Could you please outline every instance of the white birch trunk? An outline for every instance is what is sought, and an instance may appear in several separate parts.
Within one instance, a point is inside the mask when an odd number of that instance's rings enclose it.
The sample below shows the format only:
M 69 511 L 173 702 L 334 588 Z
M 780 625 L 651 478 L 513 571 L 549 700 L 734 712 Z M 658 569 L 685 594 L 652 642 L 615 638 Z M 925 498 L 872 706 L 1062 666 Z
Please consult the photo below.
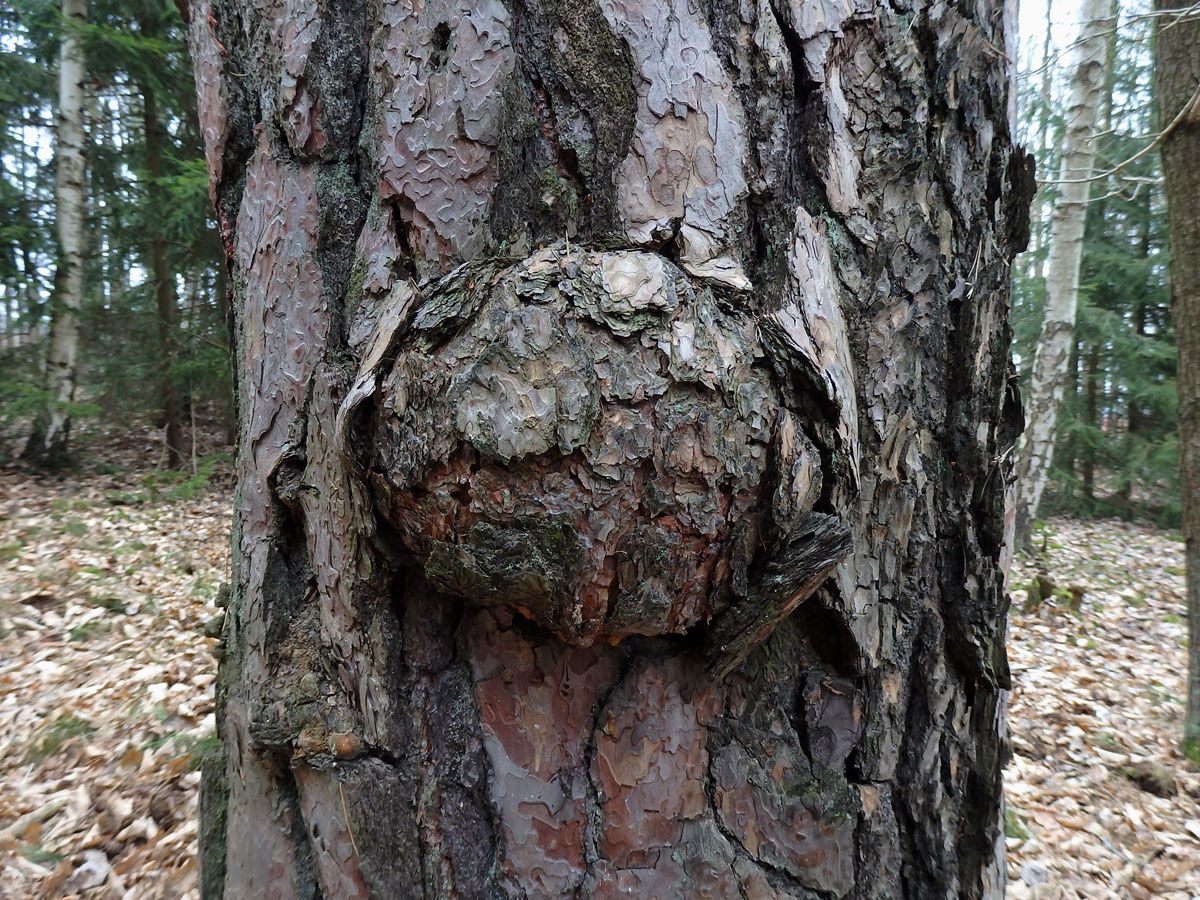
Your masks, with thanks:
M 59 289 L 51 326 L 46 372 L 48 393 L 52 396 L 39 454 L 50 459 L 65 452 L 70 423 L 69 405 L 74 400 L 79 332 L 78 316 L 83 294 L 84 161 L 83 93 L 84 67 L 83 48 L 79 35 L 68 29 L 64 34 L 60 52 L 59 92 L 60 104 L 57 143 L 56 197 L 58 235 L 61 249 L 60 264 L 65 270 L 58 282 Z M 86 0 L 63 0 L 63 17 L 69 23 L 81 25 L 86 21 Z
M 1046 282 L 1046 302 L 1027 399 L 1027 423 L 1018 464 L 1017 540 L 1026 542 L 1046 484 L 1054 448 L 1056 421 L 1065 386 L 1076 312 L 1086 211 L 1095 152 L 1094 135 L 1105 83 L 1106 53 L 1105 32 L 1111 25 L 1109 0 L 1085 0 L 1081 12 L 1082 21 L 1080 39 L 1076 46 L 1058 196 L 1053 210 Z
M 1053 66 L 1051 62 L 1052 40 L 1052 20 L 1053 0 L 1048 0 L 1046 7 L 1047 20 L 1042 53 L 1042 78 L 1039 95 L 1041 107 L 1039 111 L 1037 152 L 1040 160 L 1046 160 L 1049 148 L 1049 108 L 1051 101 Z M 1045 204 L 1045 197 L 1039 193 L 1031 207 L 1031 238 L 1034 252 L 1033 275 L 1039 279 L 1045 276 L 1045 259 L 1041 252 L 1047 244 L 1047 237 L 1044 230 Z

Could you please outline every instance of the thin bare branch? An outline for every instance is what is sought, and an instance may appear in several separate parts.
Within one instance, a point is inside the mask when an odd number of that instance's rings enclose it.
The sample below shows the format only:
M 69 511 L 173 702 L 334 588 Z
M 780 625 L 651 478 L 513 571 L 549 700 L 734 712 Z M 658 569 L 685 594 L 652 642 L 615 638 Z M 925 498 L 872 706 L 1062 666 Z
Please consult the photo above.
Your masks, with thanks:
M 1125 18 L 1111 29 L 1098 33 L 1098 37 L 1119 32 L 1121 24 L 1130 24 L 1141 21 L 1161 18 L 1174 17 L 1172 21 L 1163 26 L 1163 29 L 1171 28 L 1185 21 L 1200 17 L 1200 0 L 1188 6 L 1174 9 L 1153 11 L 1129 16 Z M 1043 61 L 1042 65 L 1032 69 L 1018 72 L 1016 77 L 1018 81 L 1040 74 L 1044 69 L 1056 65 L 1059 59 L 1079 45 L 1082 41 L 1076 40 Z
M 1158 146 L 1181 124 L 1192 116 L 1195 111 L 1200 110 L 1200 84 L 1198 84 L 1190 99 L 1166 127 L 1160 131 L 1150 144 L 1107 171 L 1081 179 L 1063 179 L 1039 180 L 1040 185 L 1057 184 L 1082 184 L 1103 180 L 1116 174 L 1134 162 L 1150 153 Z

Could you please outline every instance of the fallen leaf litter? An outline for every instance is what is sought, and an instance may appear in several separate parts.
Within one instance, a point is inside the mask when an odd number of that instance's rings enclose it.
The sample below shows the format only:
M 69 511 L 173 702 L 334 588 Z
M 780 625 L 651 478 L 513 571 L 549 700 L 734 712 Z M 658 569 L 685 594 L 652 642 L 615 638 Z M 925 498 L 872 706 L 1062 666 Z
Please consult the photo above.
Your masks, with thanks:
M 121 898 L 125 900 L 199 900 L 196 856 L 198 759 L 213 743 L 213 662 L 203 624 L 216 614 L 216 594 L 229 569 L 229 489 L 163 490 L 153 472 L 128 468 L 116 474 L 86 474 L 55 481 L 0 470 L 0 898 Z M 1200 772 L 1177 755 L 1187 673 L 1181 543 L 1166 531 L 1125 523 L 1052 520 L 1038 540 L 1041 553 L 1019 558 L 1012 575 L 1014 608 L 1010 623 L 1012 760 L 1005 774 L 1009 896 L 1013 900 L 1106 900 L 1112 898 L 1187 900 L 1200 896 Z M 1051 576 L 1060 592 L 1027 611 L 1025 588 L 1041 570 Z M 1073 610 L 1071 587 L 1083 588 L 1082 605 Z

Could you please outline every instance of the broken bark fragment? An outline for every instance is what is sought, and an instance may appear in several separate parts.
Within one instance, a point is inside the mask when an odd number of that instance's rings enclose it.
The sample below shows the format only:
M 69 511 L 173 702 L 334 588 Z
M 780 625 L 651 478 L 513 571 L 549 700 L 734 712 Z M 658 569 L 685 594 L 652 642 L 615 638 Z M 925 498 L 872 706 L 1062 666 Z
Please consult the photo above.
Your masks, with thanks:
M 789 543 L 771 558 L 761 575 L 752 578 L 747 598 L 726 608 L 707 634 L 707 651 L 710 672 L 717 678 L 723 678 L 787 616 L 819 587 L 850 548 L 850 531 L 836 517 L 811 512 L 794 534 L 789 535 Z

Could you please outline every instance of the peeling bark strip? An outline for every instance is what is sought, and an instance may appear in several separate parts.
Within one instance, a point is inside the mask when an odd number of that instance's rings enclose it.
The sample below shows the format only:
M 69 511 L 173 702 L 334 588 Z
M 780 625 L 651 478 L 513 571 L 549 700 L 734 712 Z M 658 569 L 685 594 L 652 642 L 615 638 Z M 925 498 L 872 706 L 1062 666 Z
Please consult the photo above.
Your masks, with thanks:
M 205 898 L 517 898 L 998 898 L 1002 743 L 1005 459 L 1018 418 L 1005 401 L 1009 263 L 1026 203 L 1024 158 L 1009 144 L 1003 23 L 990 5 L 608 0 L 456 1 L 194 0 L 190 32 L 212 188 L 235 282 L 241 434 L 234 584 L 220 648 L 218 719 L 225 752 L 205 765 L 202 865 Z

